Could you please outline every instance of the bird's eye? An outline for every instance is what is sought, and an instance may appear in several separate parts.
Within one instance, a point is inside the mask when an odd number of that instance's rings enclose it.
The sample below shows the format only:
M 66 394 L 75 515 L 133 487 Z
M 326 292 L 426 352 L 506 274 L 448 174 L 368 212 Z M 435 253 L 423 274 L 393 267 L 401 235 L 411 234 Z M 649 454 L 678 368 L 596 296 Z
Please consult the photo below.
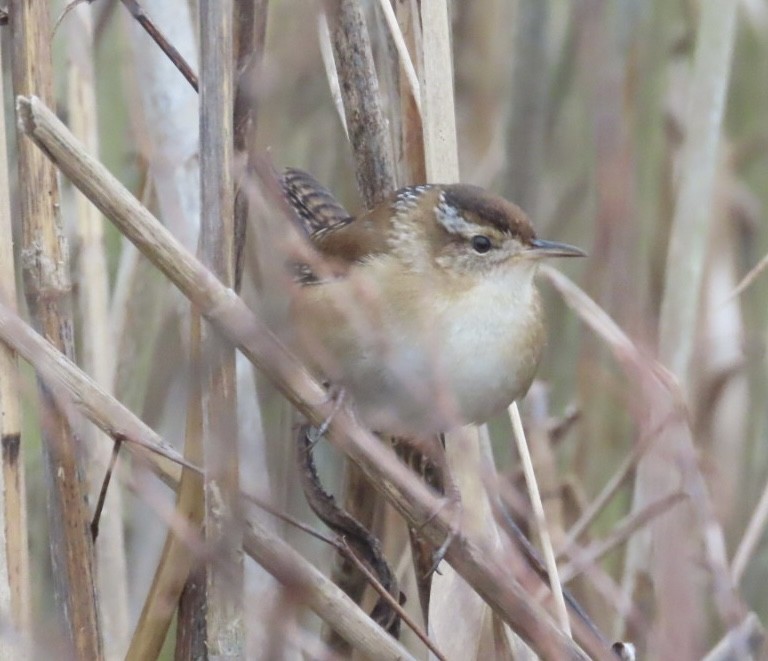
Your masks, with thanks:
M 477 253 L 482 254 L 489 252 L 492 247 L 492 243 L 490 239 L 486 236 L 482 235 L 477 235 L 472 237 L 471 242 L 472 247 Z

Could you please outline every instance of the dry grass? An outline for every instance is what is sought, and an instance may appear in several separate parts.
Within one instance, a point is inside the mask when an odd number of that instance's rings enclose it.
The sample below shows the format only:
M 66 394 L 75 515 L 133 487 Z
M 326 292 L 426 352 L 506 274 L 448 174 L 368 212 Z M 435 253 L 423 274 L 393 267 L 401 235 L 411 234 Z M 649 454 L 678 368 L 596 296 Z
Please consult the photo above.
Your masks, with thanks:
M 351 209 L 374 203 L 393 187 L 427 178 L 476 182 L 524 203 L 540 236 L 581 245 L 590 259 L 546 269 L 541 280 L 549 321 L 549 344 L 539 376 L 549 395 L 519 403 L 530 434 L 549 534 L 568 587 L 602 634 L 602 640 L 569 608 L 574 640 L 592 657 L 606 656 L 605 643 L 627 639 L 647 658 L 742 658 L 762 646 L 766 616 L 768 477 L 765 340 L 768 281 L 762 268 L 768 248 L 762 215 L 768 189 L 767 129 L 768 11 L 764 3 L 731 0 L 555 3 L 536 0 L 453 2 L 447 24 L 444 1 L 362 3 L 373 59 L 359 58 L 357 1 L 327 2 L 329 30 L 320 29 L 315 5 L 295 0 L 231 4 L 254 24 L 224 50 L 225 75 L 239 75 L 238 100 L 205 87 L 215 61 L 196 62 L 196 4 L 184 0 L 142 0 L 146 11 L 200 77 L 205 117 L 213 131 L 200 143 L 197 94 L 122 7 L 83 6 L 65 16 L 53 43 L 55 52 L 72 52 L 71 66 L 54 68 L 53 76 L 68 123 L 129 190 L 120 189 L 66 141 L 38 102 L 22 105 L 26 119 L 18 150 L 0 154 L 9 164 L 17 269 L 31 271 L 30 244 L 21 242 L 20 206 L 29 233 L 29 179 L 17 176 L 16 162 L 46 154 L 118 228 L 103 227 L 65 182 L 60 209 L 74 259 L 56 261 L 74 279 L 75 327 L 79 363 L 95 380 L 88 381 L 19 324 L 5 290 L 0 311 L 0 336 L 57 386 L 43 414 L 28 371 L 17 386 L 1 372 L 2 437 L 15 434 L 14 396 L 22 401 L 26 476 L 13 476 L 4 452 L 5 530 L 0 610 L 45 653 L 88 645 L 118 659 L 129 645 L 120 608 L 126 608 L 134 658 L 173 654 L 172 614 L 190 570 L 207 564 L 210 585 L 208 633 L 238 656 L 269 659 L 286 652 L 324 653 L 320 619 L 368 657 L 425 657 L 425 647 L 406 631 L 395 645 L 328 582 L 334 549 L 252 506 L 253 498 L 310 523 L 294 464 L 295 409 L 319 424 L 335 405 L 283 347 L 289 284 L 280 263 L 299 248 L 271 179 L 271 167 L 298 166 L 315 174 Z M 500 513 L 502 507 L 535 540 L 535 519 L 522 485 L 508 418 L 501 416 L 484 430 L 466 429 L 449 438 L 448 453 L 470 513 L 435 587 L 429 634 L 445 658 L 528 658 L 525 644 L 547 659 L 581 654 L 556 623 L 558 611 L 546 582 L 529 565 Z M 47 523 L 39 495 L 53 488 L 40 471 L 38 428 L 50 443 L 52 419 L 85 430 L 83 416 L 126 441 L 113 487 L 122 497 L 107 514 L 109 539 L 98 544 L 97 619 L 77 635 L 50 635 L 52 593 L 72 600 L 85 618 L 84 596 L 70 593 L 39 542 L 18 557 L 27 527 L 34 542 L 78 541 Z M 453 522 L 431 494 L 342 408 L 316 453 L 324 484 L 341 497 L 342 452 L 354 458 L 362 476 L 397 512 L 372 511 L 372 521 L 406 590 L 412 585 L 402 516 L 438 545 Z M 220 216 L 248 218 L 241 300 L 212 279 L 203 263 L 231 284 L 235 260 L 218 250 L 237 232 Z M 215 364 L 209 338 L 199 347 L 188 302 L 255 365 Z M 79 20 L 95 12 L 94 92 L 84 88 Z M 217 481 L 210 472 L 203 502 L 199 474 L 167 461 L 240 472 L 218 501 Z M 34 320 L 41 296 L 19 277 L 16 295 L 23 319 Z M 234 401 L 218 398 L 237 389 L 240 446 L 217 441 L 235 418 Z M 7 487 L 27 480 L 29 522 Z M 199 612 L 192 599 L 177 644 L 180 651 Z M 108 437 L 78 433 L 82 448 L 109 447 Z M 26 561 L 36 581 L 26 619 Z M 42 95 L 17 73 L 16 93 Z M 8 646 L 27 644 L 9 628 L 1 632 Z M 580 416 L 552 434 L 573 404 Z M 264 51 L 250 62 L 238 44 Z M 230 160 L 221 137 L 242 149 Z M 419 620 L 415 591 L 405 607 Z M 208 193 L 200 194 L 200 150 Z M 0 237 L 6 256 L 10 243 L 6 221 Z M 142 425 L 107 393 L 131 406 Z M 202 216 L 205 240 L 195 261 Z M 161 457 L 145 452 L 162 441 Z M 106 110 L 117 99 L 122 115 Z M 245 552 L 244 579 L 236 567 Z M 106 357 L 104 337 L 115 338 Z

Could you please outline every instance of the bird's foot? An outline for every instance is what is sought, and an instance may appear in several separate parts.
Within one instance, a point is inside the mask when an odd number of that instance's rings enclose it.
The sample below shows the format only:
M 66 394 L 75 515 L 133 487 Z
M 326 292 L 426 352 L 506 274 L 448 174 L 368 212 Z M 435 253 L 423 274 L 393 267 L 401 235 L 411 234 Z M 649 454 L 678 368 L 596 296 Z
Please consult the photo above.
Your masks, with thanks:
M 346 393 L 343 387 L 330 385 L 325 399 L 321 404 L 333 403 L 331 411 L 319 427 L 311 427 L 308 433 L 309 443 L 307 446 L 307 451 L 311 451 L 315 446 L 327 432 L 334 417 L 341 408 L 344 402 Z
M 445 557 L 452 543 L 459 533 L 463 509 L 459 490 L 452 484 L 442 501 L 436 510 L 430 515 L 428 519 L 419 526 L 417 532 L 433 521 L 444 509 L 448 508 L 448 531 L 445 538 L 441 544 L 432 554 L 432 564 L 424 578 L 427 578 L 436 572 L 439 573 L 438 568 L 441 562 Z

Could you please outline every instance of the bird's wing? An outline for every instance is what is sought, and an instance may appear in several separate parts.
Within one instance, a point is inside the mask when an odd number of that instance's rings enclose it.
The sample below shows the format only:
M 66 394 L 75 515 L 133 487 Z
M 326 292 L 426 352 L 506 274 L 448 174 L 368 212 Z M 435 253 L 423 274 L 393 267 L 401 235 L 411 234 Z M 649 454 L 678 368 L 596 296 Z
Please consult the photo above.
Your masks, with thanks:
M 307 235 L 311 237 L 317 233 L 341 225 L 348 224 L 353 218 L 335 198 L 330 191 L 323 186 L 310 174 L 300 169 L 286 168 L 281 178 L 281 184 L 287 199 L 297 215 Z
M 362 261 L 374 255 L 387 251 L 387 242 L 388 204 L 358 217 L 351 216 L 330 192 L 311 175 L 301 170 L 291 168 L 284 171 L 281 181 L 286 197 L 298 216 L 307 235 L 313 245 L 323 256 L 332 260 L 338 264 L 348 266 Z

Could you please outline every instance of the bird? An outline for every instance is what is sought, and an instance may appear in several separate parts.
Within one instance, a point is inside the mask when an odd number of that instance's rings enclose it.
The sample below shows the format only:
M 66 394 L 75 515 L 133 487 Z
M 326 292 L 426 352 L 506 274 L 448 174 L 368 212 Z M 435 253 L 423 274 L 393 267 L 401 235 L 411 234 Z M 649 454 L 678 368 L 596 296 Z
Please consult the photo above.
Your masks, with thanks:
M 374 208 L 355 216 L 348 213 L 331 192 L 307 172 L 289 167 L 280 178 L 283 190 L 313 248 L 328 266 L 321 270 L 302 264 L 297 269 L 300 286 L 291 301 L 295 348 L 311 369 L 344 392 L 360 420 L 373 431 L 411 438 L 426 438 L 466 424 L 482 424 L 523 396 L 533 381 L 546 341 L 541 299 L 534 279 L 538 266 L 544 258 L 585 256 L 582 250 L 571 245 L 538 238 L 527 215 L 517 205 L 481 187 L 465 184 L 423 184 L 400 188 Z

